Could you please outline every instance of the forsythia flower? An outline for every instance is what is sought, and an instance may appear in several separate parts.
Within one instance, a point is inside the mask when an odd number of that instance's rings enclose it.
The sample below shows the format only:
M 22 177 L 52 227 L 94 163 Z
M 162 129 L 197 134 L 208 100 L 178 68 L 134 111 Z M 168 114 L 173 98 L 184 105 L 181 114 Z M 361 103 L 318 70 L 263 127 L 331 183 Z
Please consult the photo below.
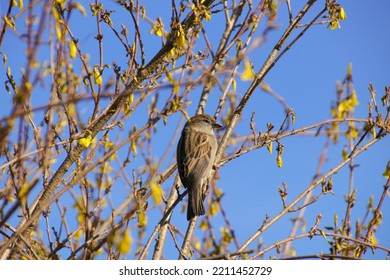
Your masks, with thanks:
M 282 168 L 283 163 L 282 158 L 279 154 L 276 159 L 277 165 L 279 168 Z
M 117 250 L 122 254 L 126 254 L 130 252 L 132 243 L 132 238 L 128 230 L 125 230 L 121 241 L 119 243 L 117 247 Z
M 335 28 L 340 28 L 340 24 L 339 21 L 341 20 L 345 20 L 347 16 L 346 15 L 345 10 L 339 5 L 334 5 L 329 8 L 329 16 L 330 20 L 328 26 L 332 30 L 337 29 Z
M 100 85 L 102 85 L 102 77 L 100 72 L 97 68 L 96 66 L 93 71 L 94 80 L 95 84 Z
M 250 60 L 245 60 L 244 63 L 244 70 L 242 74 L 241 75 L 241 79 L 244 81 L 252 81 L 256 76 L 255 72 L 253 70 L 252 64 Z
M 185 47 L 187 46 L 186 41 L 186 40 L 183 27 L 180 24 L 179 26 L 179 30 L 177 31 L 176 40 L 177 41 L 175 41 L 178 48 Z
M 200 17 L 203 16 L 206 21 L 209 21 L 211 18 L 211 13 L 209 9 L 205 6 L 202 4 L 203 2 L 202 0 L 201 3 L 196 5 L 194 4 L 192 4 L 191 8 L 194 12 L 197 18 L 196 21 L 196 23 L 199 23 L 200 21 Z
M 77 49 L 74 41 L 72 39 L 71 42 L 70 40 L 68 44 L 69 50 L 69 54 L 71 58 L 75 58 L 77 53 Z
M 352 120 L 350 123 L 349 121 L 349 126 L 347 132 L 346 131 L 346 136 L 348 140 L 355 139 L 353 140 L 357 139 L 358 135 L 358 131 L 356 129 L 355 124 Z
M 233 240 L 233 238 L 230 234 L 228 230 L 224 228 L 221 228 L 220 230 L 222 235 L 222 239 L 224 243 L 228 244 L 229 243 Z
M 139 227 L 145 227 L 147 224 L 147 217 L 145 213 L 145 211 L 141 211 L 140 209 L 138 216 L 138 221 Z
M 160 184 L 159 184 L 154 181 L 153 180 L 150 184 L 154 202 L 157 204 L 155 205 L 161 205 L 162 201 L 162 198 L 163 192 L 161 188 Z
M 384 173 L 383 174 L 384 177 L 388 179 L 389 179 L 390 175 L 390 161 L 389 161 L 386 167 L 386 169 Z
M 157 20 L 157 21 L 152 27 L 150 31 L 150 34 L 152 34 L 152 33 L 156 35 L 157 36 L 161 37 L 163 34 L 164 25 L 163 24 L 161 21 L 162 20 Z
M 94 140 L 91 135 L 87 135 L 89 136 L 79 139 L 78 142 L 79 144 L 85 147 L 89 147 L 90 145 L 94 143 Z
M 12 18 L 8 18 L 5 14 L 3 18 L 6 24 L 7 25 L 11 28 L 15 30 L 15 24 L 13 19 Z
M 199 227 L 201 230 L 207 230 L 208 229 L 208 225 L 204 219 L 203 218 L 200 224 Z
M 272 154 L 272 150 L 273 142 L 271 141 L 267 144 L 267 148 L 270 154 Z
M 344 9 L 342 9 L 344 8 L 340 6 L 339 11 L 339 19 L 341 20 L 345 20 L 346 18 L 346 14 Z

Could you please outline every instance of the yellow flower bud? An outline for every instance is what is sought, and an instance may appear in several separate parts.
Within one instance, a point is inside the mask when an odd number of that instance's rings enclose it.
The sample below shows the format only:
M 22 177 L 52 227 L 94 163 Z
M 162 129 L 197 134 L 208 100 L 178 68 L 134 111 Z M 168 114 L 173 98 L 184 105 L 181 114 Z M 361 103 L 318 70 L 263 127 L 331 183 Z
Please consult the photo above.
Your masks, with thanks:
M 95 67 L 93 71 L 94 80 L 95 84 L 100 85 L 102 85 L 102 77 L 100 71 Z
M 282 168 L 283 163 L 282 158 L 279 154 L 276 159 L 277 165 L 279 168 Z
M 69 54 L 71 58 L 75 58 L 77 53 L 77 49 L 74 41 L 72 39 L 71 42 L 70 40 L 68 44 L 69 50 Z
M 241 75 L 241 80 L 246 81 L 253 81 L 253 80 L 256 76 L 255 72 L 254 72 L 252 64 L 250 60 L 245 60 L 244 63 L 244 70 L 242 74 Z
M 340 6 L 339 9 L 339 19 L 341 20 L 345 20 L 346 18 L 346 14 L 344 9 L 342 9 L 344 8 Z

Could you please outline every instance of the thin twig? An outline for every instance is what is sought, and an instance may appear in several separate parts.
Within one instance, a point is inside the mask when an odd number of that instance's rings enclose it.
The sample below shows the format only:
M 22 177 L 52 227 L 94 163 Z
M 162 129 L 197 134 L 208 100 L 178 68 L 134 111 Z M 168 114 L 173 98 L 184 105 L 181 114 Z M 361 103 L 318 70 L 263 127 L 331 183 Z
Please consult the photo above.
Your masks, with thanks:
M 191 238 L 193 235 L 194 230 L 197 222 L 198 217 L 196 216 L 189 221 L 187 229 L 184 240 L 182 245 L 181 252 L 179 255 L 179 260 L 183 260 L 185 257 L 186 256 L 190 255 L 190 244 Z
M 284 244 L 292 241 L 304 238 L 313 237 L 319 237 L 328 236 L 338 238 L 346 239 L 356 243 L 357 244 L 366 245 L 364 246 L 376 248 L 387 252 L 390 253 L 390 248 L 386 248 L 382 246 L 373 244 L 368 242 L 351 237 L 340 234 L 338 234 L 331 232 L 324 232 L 326 231 L 318 232 L 310 233 L 309 232 L 295 236 L 292 236 L 279 241 L 259 251 L 249 259 L 256 259 L 262 256 L 267 252 Z
M 358 150 L 356 152 L 352 157 L 346 159 L 320 178 L 312 183 L 300 194 L 288 205 L 273 218 L 254 233 L 242 244 L 238 251 L 239 252 L 244 250 L 259 236 L 272 225 L 276 222 L 286 214 L 300 201 L 304 198 L 319 185 L 325 180 L 326 180 L 337 172 L 346 165 L 354 158 L 358 155 L 363 152 L 371 146 L 378 142 L 381 138 L 377 138 L 372 140 Z

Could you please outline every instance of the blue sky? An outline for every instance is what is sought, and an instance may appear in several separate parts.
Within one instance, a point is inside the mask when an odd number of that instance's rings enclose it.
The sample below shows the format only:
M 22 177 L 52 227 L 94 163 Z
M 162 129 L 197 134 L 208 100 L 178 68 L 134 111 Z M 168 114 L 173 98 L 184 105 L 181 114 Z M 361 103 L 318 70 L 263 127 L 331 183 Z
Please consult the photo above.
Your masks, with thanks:
M 390 53 L 388 49 L 390 38 L 389 1 L 339 1 L 347 13 L 347 20 L 341 22 L 341 28 L 331 31 L 324 25 L 313 26 L 285 55 L 264 79 L 282 97 L 298 116 L 293 128 L 298 128 L 331 118 L 330 111 L 331 101 L 335 99 L 336 80 L 342 81 L 345 76 L 349 62 L 353 64 L 353 80 L 360 104 L 356 110 L 356 117 L 366 118 L 369 98 L 368 84 L 372 83 L 378 93 L 378 99 L 382 96 L 386 85 L 390 85 Z M 272 219 L 282 208 L 277 188 L 285 182 L 288 186 L 288 201 L 300 193 L 311 183 L 326 137 L 293 136 L 283 140 L 285 151 L 283 155 L 283 168 L 278 168 L 275 163 L 276 151 L 271 155 L 263 148 L 236 159 L 220 169 L 220 179 L 217 186 L 224 191 L 223 204 L 238 239 L 242 243 L 259 228 L 267 213 Z M 356 159 L 355 180 L 354 187 L 358 189 L 356 205 L 352 210 L 352 221 L 363 217 L 368 198 L 372 194 L 376 206 L 386 178 L 381 176 L 390 157 L 390 142 L 388 137 Z M 332 177 L 335 195 L 327 195 L 306 209 L 307 230 L 313 225 L 317 214 L 323 214 L 321 226 L 332 225 L 334 214 L 342 215 L 345 211 L 344 197 L 348 192 L 349 173 L 347 167 Z M 284 117 L 283 109 L 277 101 L 259 89 L 252 97 L 235 132 L 241 135 L 250 135 L 249 122 L 252 112 L 256 111 L 256 128 L 265 132 L 267 123 L 272 122 L 277 128 Z M 91 61 L 98 62 L 95 37 L 96 25 L 94 19 L 85 20 L 80 16 L 73 26 L 82 49 L 92 46 L 88 51 L 91 55 Z M 279 30 L 270 33 L 263 47 L 256 50 L 250 55 L 257 71 L 287 25 L 287 11 L 284 3 L 278 15 Z M 7 53 L 9 63 L 17 69 L 24 66 L 23 47 L 12 33 L 7 35 L 1 50 Z M 279 221 L 261 236 L 265 246 L 288 236 L 291 228 L 291 220 L 296 214 L 290 214 Z M 105 34 L 105 63 L 110 63 L 114 60 L 121 65 L 125 65 L 122 49 L 118 51 L 118 43 L 106 27 L 102 29 Z M 309 241 L 298 241 L 295 246 L 298 255 L 327 252 L 328 245 L 320 236 Z M 387 196 L 383 208 L 383 223 L 375 235 L 382 246 L 390 247 L 390 217 L 390 202 Z M 156 136 L 162 144 L 152 148 L 156 158 L 161 156 L 170 138 L 177 125 L 179 116 L 175 116 L 171 125 L 164 128 L 161 122 L 158 128 L 163 128 Z M 346 142 L 336 146 L 331 143 L 322 174 L 341 162 L 341 149 Z M 145 4 L 148 8 L 147 13 L 153 20 L 162 13 L 164 22 L 168 22 L 170 18 L 170 1 L 165 9 L 151 4 L 155 1 L 147 0 Z M 151 59 L 160 46 L 158 37 L 144 36 L 147 60 Z M 0 119 L 8 114 L 12 97 L 3 90 L 0 94 Z M 184 233 L 187 223 L 184 214 L 179 213 L 180 206 L 175 212 L 171 221 Z M 220 92 L 216 89 L 212 92 L 206 112 L 214 115 Z M 192 103 L 188 109 L 190 115 L 194 114 L 201 88 L 197 87 L 191 94 Z M 149 214 L 148 237 L 154 223 L 161 218 L 160 210 L 154 209 Z M 210 34 L 219 32 L 222 27 L 217 24 L 205 22 L 211 42 L 215 39 Z M 121 13 L 113 13 L 113 19 L 116 24 L 130 21 Z M 317 1 L 314 10 L 307 15 L 307 21 L 323 8 L 323 1 Z M 237 90 L 242 95 L 250 83 L 238 81 Z M 176 258 L 177 254 L 170 239 L 169 244 L 173 249 L 164 253 L 167 258 Z M 291 1 L 294 14 L 307 1 Z M 221 215 L 212 219 L 216 232 L 222 224 Z M 106 9 L 118 9 L 112 1 L 103 1 Z M 378 251 L 378 255 L 372 256 L 368 253 L 365 258 L 384 259 L 384 254 Z M 37 96 L 33 105 L 45 104 L 46 99 Z M 41 48 L 40 57 L 46 60 L 48 48 Z M 172 183 L 168 180 L 162 187 L 168 193 Z M 6 70 L 2 66 L 0 80 L 3 85 Z M 117 135 L 123 136 L 128 132 L 114 131 L 112 139 Z M 124 198 L 120 192 L 114 195 L 118 202 Z M 195 234 L 202 238 L 203 233 L 198 229 Z M 137 123 L 137 119 L 132 119 L 128 123 Z M 171 157 L 165 164 L 173 163 Z M 14 75 L 18 80 L 18 74 L 16 69 Z M 145 30 L 149 30 L 150 26 L 144 25 Z M 5 161 L 1 158 L 0 165 Z

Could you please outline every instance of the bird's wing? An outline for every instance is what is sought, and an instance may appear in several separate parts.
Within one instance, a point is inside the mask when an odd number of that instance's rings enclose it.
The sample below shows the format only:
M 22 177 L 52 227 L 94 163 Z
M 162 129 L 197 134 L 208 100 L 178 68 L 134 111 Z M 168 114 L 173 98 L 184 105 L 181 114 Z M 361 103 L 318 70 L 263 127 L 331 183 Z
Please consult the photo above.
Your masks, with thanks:
M 210 140 L 208 135 L 197 131 L 188 130 L 183 133 L 181 138 L 179 141 L 177 153 L 180 160 L 178 162 L 178 166 L 180 177 L 182 182 L 185 187 L 190 187 L 198 185 L 198 182 L 209 174 L 204 174 L 209 171 L 212 148 L 210 144 Z M 185 151 L 190 151 L 190 154 L 185 154 Z

